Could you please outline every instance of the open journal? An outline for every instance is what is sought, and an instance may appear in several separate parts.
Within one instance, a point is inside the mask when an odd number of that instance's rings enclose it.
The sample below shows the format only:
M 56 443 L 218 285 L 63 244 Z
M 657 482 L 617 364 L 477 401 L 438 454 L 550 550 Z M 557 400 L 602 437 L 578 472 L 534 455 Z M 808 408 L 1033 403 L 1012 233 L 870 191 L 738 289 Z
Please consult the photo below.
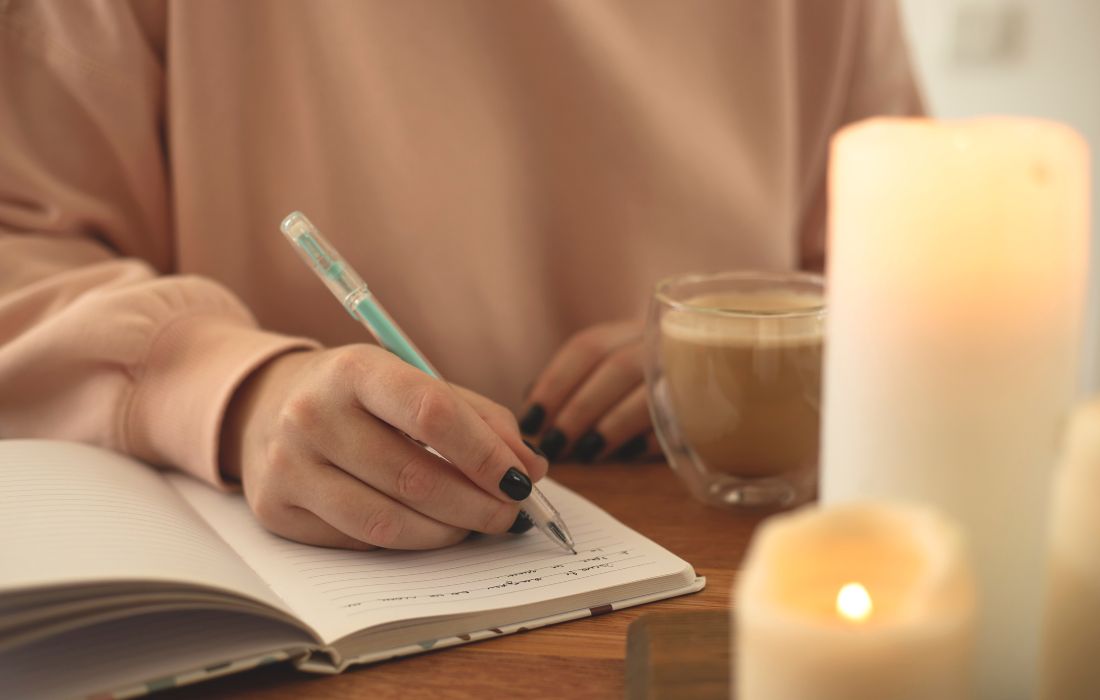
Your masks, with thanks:
M 0 697 L 133 696 L 286 659 L 307 672 L 336 673 L 353 664 L 368 663 L 565 621 L 700 590 L 705 583 L 688 564 L 563 487 L 546 480 L 539 484 L 565 517 L 576 540 L 577 556 L 565 553 L 535 530 L 521 536 L 476 537 L 448 549 L 426 552 L 353 552 L 299 545 L 268 533 L 254 520 L 243 500 L 180 474 L 159 472 L 115 453 L 83 445 L 52 441 L 0 440 Z

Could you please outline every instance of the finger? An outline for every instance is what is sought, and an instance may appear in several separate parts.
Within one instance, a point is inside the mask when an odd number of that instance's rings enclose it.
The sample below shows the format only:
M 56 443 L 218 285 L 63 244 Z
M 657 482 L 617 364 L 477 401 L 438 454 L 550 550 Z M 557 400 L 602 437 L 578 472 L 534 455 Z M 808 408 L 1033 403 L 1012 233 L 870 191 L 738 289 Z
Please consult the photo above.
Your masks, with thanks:
M 626 441 L 616 450 L 609 454 L 608 460 L 616 462 L 623 462 L 642 461 L 650 458 L 646 455 L 656 443 L 655 436 L 649 431 L 638 434 Z
M 520 459 L 532 481 L 537 482 L 545 476 L 548 469 L 548 461 L 545 455 L 533 445 L 522 438 L 514 415 L 507 409 L 493 401 L 477 393 L 462 387 L 452 385 L 461 397 L 473 406 L 475 410 Z
M 633 390 L 641 388 L 642 377 L 641 344 L 633 343 L 613 351 L 589 376 L 568 400 L 557 417 L 551 430 L 547 432 L 540 447 L 551 458 L 567 453 L 567 447 L 583 435 L 583 444 L 577 443 L 578 453 L 577 458 L 581 461 L 592 461 L 604 446 L 602 440 L 607 437 L 591 431 L 600 420 L 610 412 Z
M 353 538 L 336 529 L 309 511 L 296 506 L 287 506 L 277 521 L 268 526 L 269 530 L 282 537 L 301 543 L 318 546 L 366 551 L 376 549 L 375 546 Z
M 431 446 L 484 491 L 504 501 L 522 501 L 531 493 L 532 483 L 521 460 L 507 444 L 452 387 L 399 360 L 387 351 L 376 348 L 363 353 L 372 356 L 368 367 L 355 366 L 356 357 L 351 355 L 347 361 L 353 365 L 342 368 L 341 377 L 353 379 L 352 388 L 360 404 L 370 413 L 413 438 Z
M 475 485 L 452 465 L 413 442 L 373 416 L 363 411 L 346 412 L 341 415 L 335 415 L 320 429 L 318 449 L 329 462 L 392 499 L 436 521 L 463 529 L 492 534 L 504 533 L 513 526 L 520 507 L 513 501 L 505 502 L 489 495 Z
M 304 442 L 280 440 L 268 445 L 264 455 L 264 469 L 259 473 L 247 470 L 243 481 L 244 495 L 257 521 L 272 533 L 295 541 L 322 546 L 365 550 L 375 547 L 342 533 L 294 503 L 295 496 L 311 483 L 309 471 L 317 463 L 319 456 L 308 448 Z M 288 434 L 298 431 L 284 421 L 284 428 L 289 428 Z
M 614 455 L 633 438 L 645 438 L 645 434 L 650 428 L 651 424 L 645 384 L 637 386 L 624 398 L 599 419 L 595 427 L 586 433 L 578 440 L 574 458 L 582 462 L 591 462 L 608 455 Z M 644 441 L 636 454 L 630 454 L 632 450 L 627 450 L 628 457 L 618 457 L 619 461 L 626 461 L 640 455 L 646 448 Z
M 641 332 L 634 321 L 596 326 L 575 335 L 558 351 L 536 381 L 527 399 L 520 426 L 522 433 L 536 436 L 546 426 L 552 424 L 558 412 L 568 398 L 590 373 L 615 349 L 640 337 Z
M 297 491 L 295 504 L 305 508 L 339 531 L 356 540 L 381 548 L 416 550 L 439 548 L 457 543 L 466 537 L 467 531 L 434 520 L 403 505 L 375 490 L 340 469 L 328 464 L 319 464 L 310 471 L 311 487 Z

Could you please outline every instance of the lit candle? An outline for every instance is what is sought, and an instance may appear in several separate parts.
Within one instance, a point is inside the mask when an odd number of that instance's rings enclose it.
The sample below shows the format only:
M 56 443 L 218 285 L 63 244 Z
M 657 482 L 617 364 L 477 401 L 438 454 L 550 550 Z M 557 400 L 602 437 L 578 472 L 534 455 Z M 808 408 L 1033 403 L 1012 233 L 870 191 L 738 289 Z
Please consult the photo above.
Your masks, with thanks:
M 862 622 L 868 619 L 873 608 L 873 603 L 865 587 L 856 581 L 843 585 L 837 595 L 836 608 L 838 613 L 842 618 L 851 622 Z
M 972 697 L 973 583 L 958 530 L 932 510 L 917 505 L 848 504 L 828 509 L 809 508 L 768 519 L 753 539 L 734 595 L 736 699 L 741 700 L 929 700 L 949 700 Z
M 1060 430 L 1074 396 L 1088 253 L 1087 147 L 1071 128 L 1034 120 L 988 119 L 954 123 L 898 119 L 869 121 L 846 129 L 834 139 L 830 175 L 830 230 L 823 425 L 822 498 L 825 503 L 881 497 L 918 500 L 938 507 L 961 524 L 973 550 L 984 613 L 979 623 L 978 659 L 981 697 L 998 700 L 1031 697 L 1035 684 L 1047 504 Z
M 1061 466 L 1055 480 L 1048 559 L 1047 595 L 1045 604 L 1040 675 L 1040 697 L 1044 700 L 1093 700 L 1100 692 L 1100 665 L 1096 656 L 1100 648 L 1100 399 L 1081 407 L 1073 417 Z

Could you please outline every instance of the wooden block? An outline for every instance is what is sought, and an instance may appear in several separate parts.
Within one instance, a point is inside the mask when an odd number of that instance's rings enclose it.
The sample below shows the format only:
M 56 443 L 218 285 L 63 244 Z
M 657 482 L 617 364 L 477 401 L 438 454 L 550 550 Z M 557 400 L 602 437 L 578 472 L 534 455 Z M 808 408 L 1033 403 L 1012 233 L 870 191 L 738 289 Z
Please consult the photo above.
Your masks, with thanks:
M 627 635 L 626 672 L 626 696 L 628 700 L 725 700 L 732 697 L 731 678 L 730 612 L 708 610 L 702 611 L 645 614 L 630 624 Z

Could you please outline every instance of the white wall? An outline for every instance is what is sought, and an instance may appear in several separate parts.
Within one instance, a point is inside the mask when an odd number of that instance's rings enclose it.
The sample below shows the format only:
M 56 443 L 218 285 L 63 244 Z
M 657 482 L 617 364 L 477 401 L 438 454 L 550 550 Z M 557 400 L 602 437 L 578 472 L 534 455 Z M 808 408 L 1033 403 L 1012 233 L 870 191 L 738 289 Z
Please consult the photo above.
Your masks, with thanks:
M 1093 225 L 1092 274 L 1083 381 L 1088 392 L 1100 391 L 1100 170 L 1097 166 L 1100 149 L 1100 0 L 901 0 L 915 59 L 932 115 L 943 117 L 959 117 L 992 113 L 1033 115 L 1059 120 L 1074 126 L 1086 137 L 1092 149 L 1093 177 Z

